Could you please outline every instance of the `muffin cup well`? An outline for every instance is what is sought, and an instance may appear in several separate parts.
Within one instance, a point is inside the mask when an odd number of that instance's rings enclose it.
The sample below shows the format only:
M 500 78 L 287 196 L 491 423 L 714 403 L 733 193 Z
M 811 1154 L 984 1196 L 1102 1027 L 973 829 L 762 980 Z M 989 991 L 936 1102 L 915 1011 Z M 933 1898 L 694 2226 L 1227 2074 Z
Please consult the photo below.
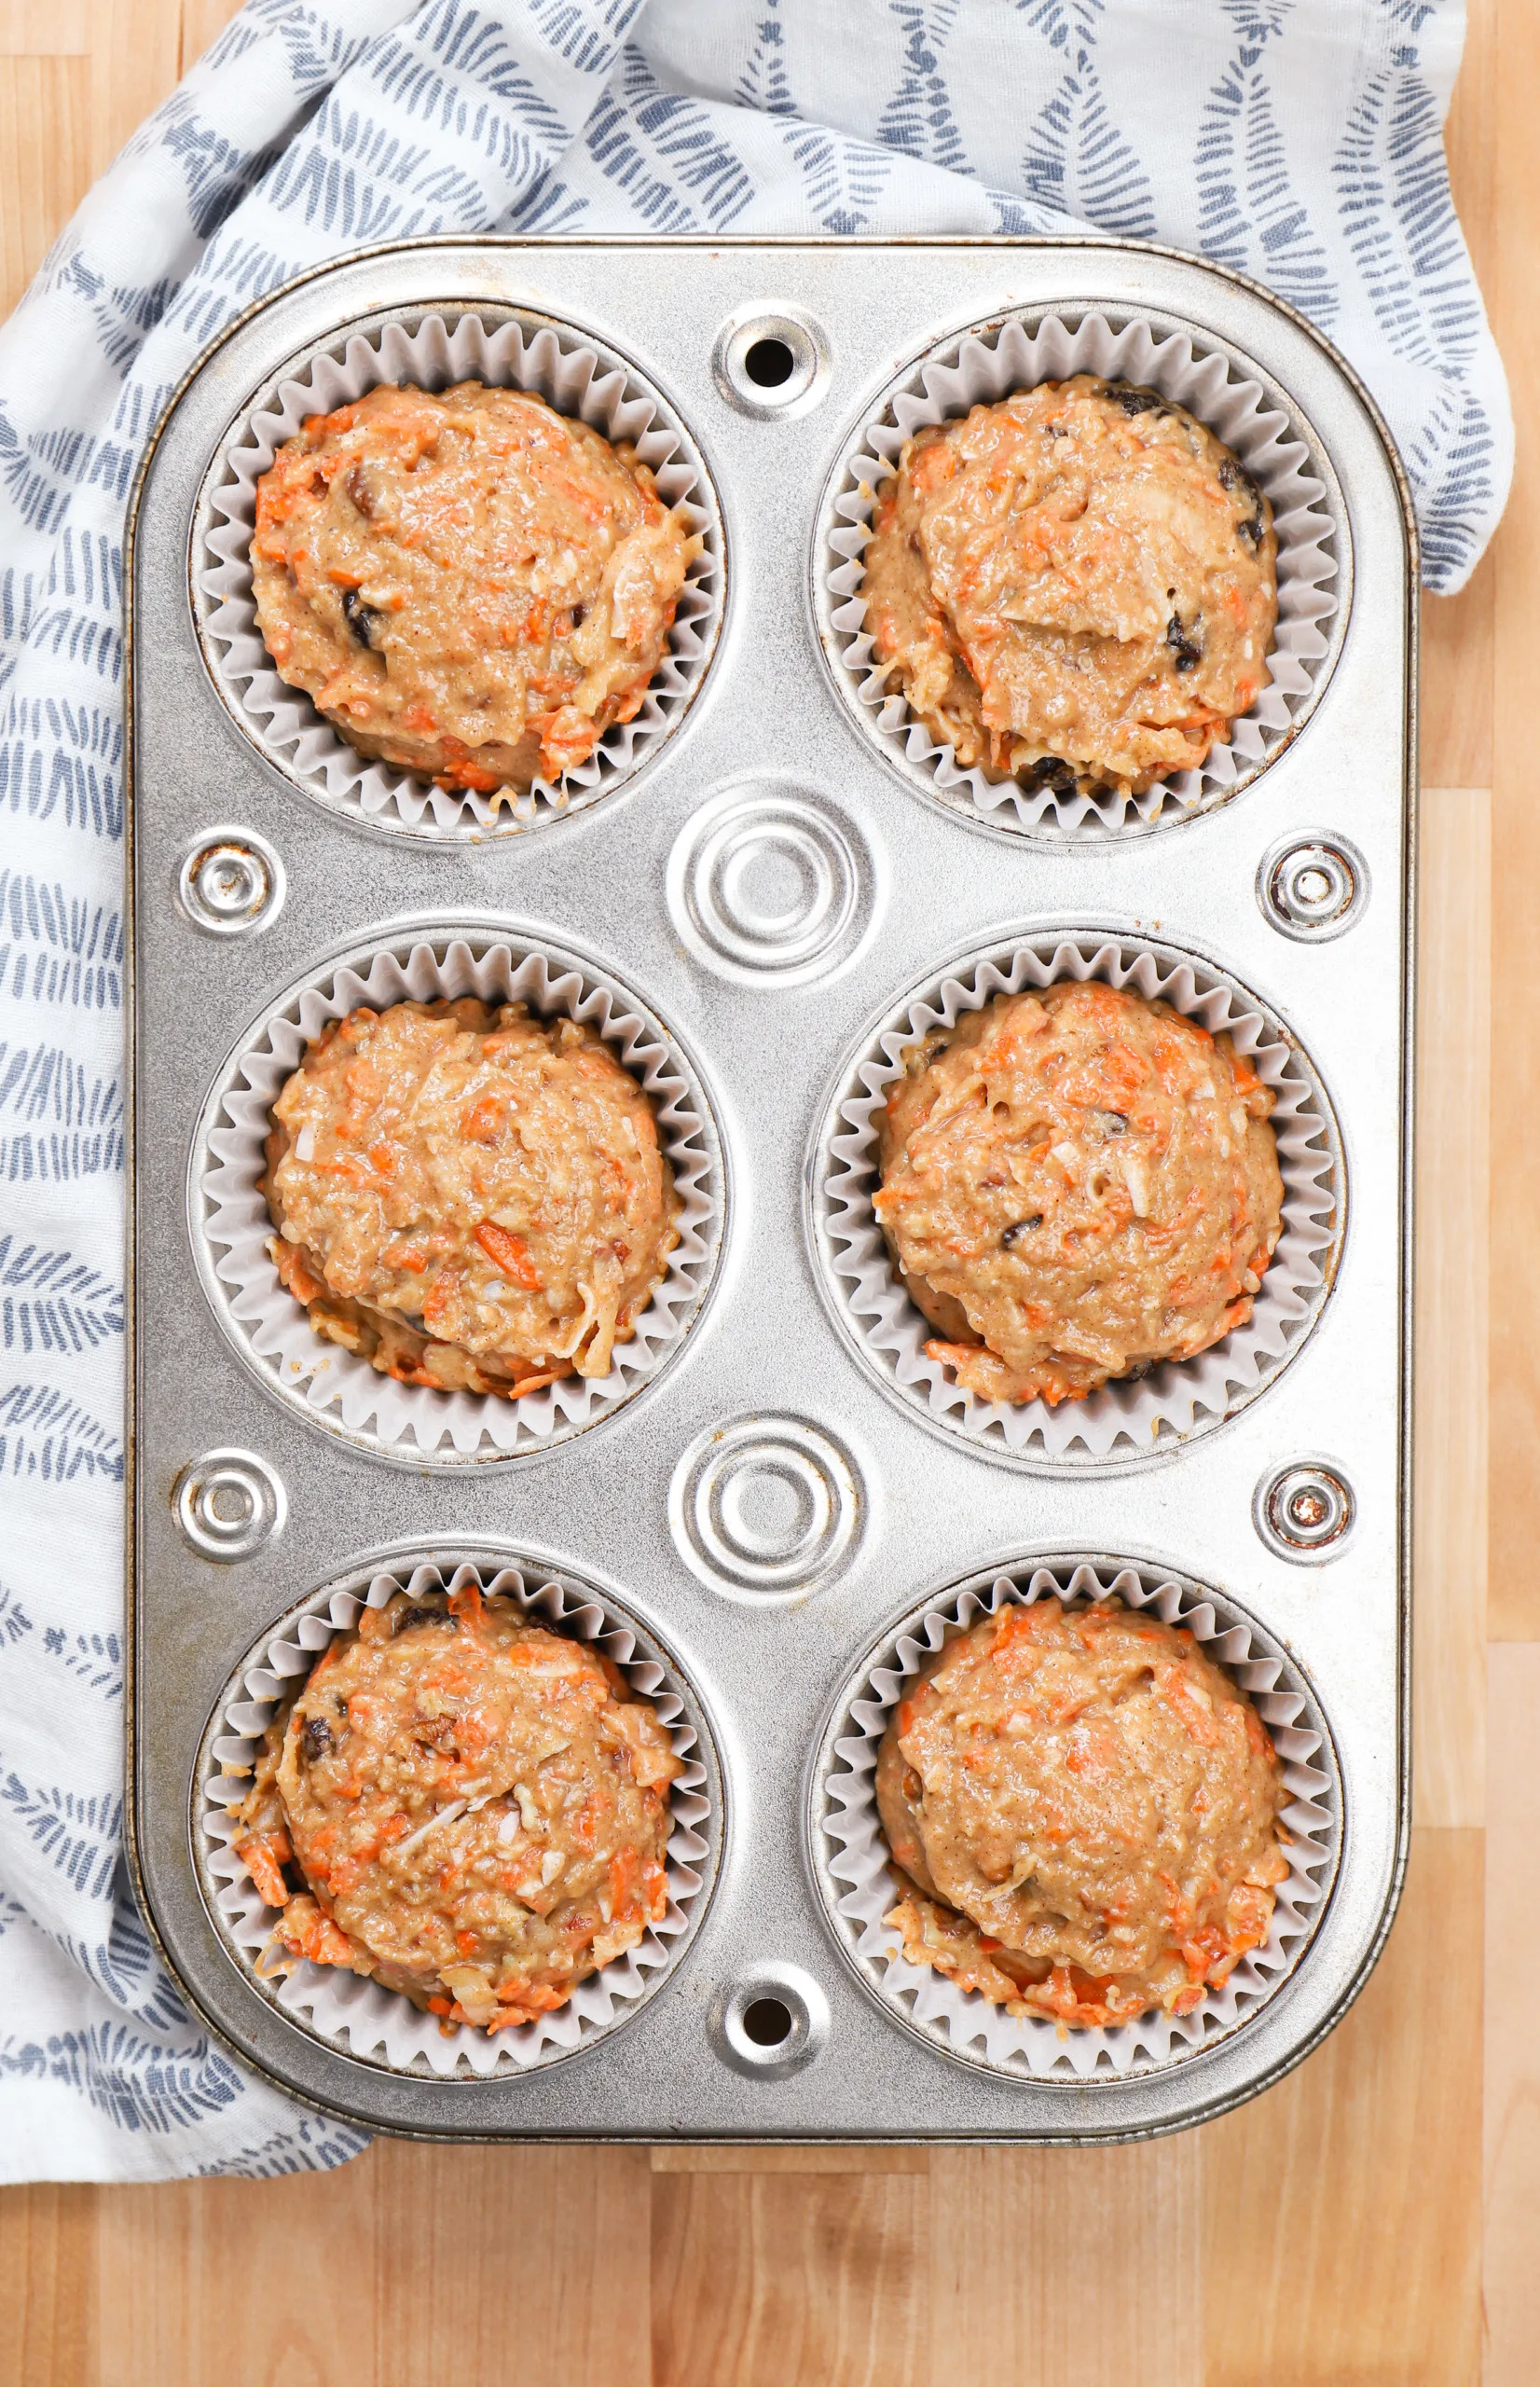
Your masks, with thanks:
M 480 2079 L 528 2072 L 592 2044 L 620 2025 L 669 1978 L 697 1929 L 709 1899 L 721 1846 L 721 1775 L 704 1713 L 672 1660 L 615 1602 L 567 1570 L 553 1575 L 490 1557 L 456 1564 L 437 1555 L 404 1553 L 324 1588 L 261 1639 L 221 1696 L 203 1739 L 194 1793 L 193 1841 L 205 1897 L 224 1944 L 250 1983 L 302 2030 L 359 2062 L 447 2079 Z M 235 1844 L 241 1833 L 233 1814 L 246 1794 L 263 1734 L 285 1694 L 311 1672 L 320 1653 L 367 1607 L 379 1608 L 401 1590 L 412 1597 L 472 1585 L 512 1599 L 531 1619 L 601 1649 L 657 1712 L 684 1767 L 673 1787 L 667 1865 L 667 1911 L 636 1948 L 587 1978 L 557 2011 L 492 2035 L 463 2026 L 447 2035 L 406 1998 L 374 1980 L 333 1966 L 272 1960 L 271 1946 L 277 1913 L 264 1903 Z
M 274 1001 L 227 1059 L 205 1100 L 189 1163 L 187 1216 L 203 1288 L 228 1339 L 268 1389 L 325 1429 L 377 1456 L 414 1466 L 474 1465 L 551 1448 L 609 1414 L 660 1373 L 681 1343 L 709 1291 L 723 1232 L 725 1167 L 706 1088 L 675 1038 L 608 971 L 529 931 L 489 922 L 413 923 L 332 959 Z M 600 1380 L 574 1375 L 516 1400 L 401 1384 L 314 1332 L 305 1310 L 282 1287 L 267 1247 L 276 1230 L 259 1186 L 273 1102 L 321 1029 L 356 1009 L 471 996 L 494 1005 L 522 1000 L 540 1017 L 567 1016 L 594 1028 L 652 1098 L 681 1208 L 666 1275 L 628 1341 L 616 1343 L 612 1372 Z
M 815 607 L 824 655 L 837 689 L 865 734 L 914 788 L 984 826 L 1041 838 L 1092 838 L 1142 832 L 1214 807 L 1253 780 L 1299 730 L 1323 688 L 1345 630 L 1352 581 L 1346 510 L 1321 444 L 1286 398 L 1245 359 L 1203 333 L 1158 317 L 1109 319 L 1093 311 L 1072 320 L 1057 312 L 982 324 L 940 342 L 892 381 L 847 442 L 824 491 L 815 560 Z M 879 486 L 897 469 L 904 442 L 920 427 L 961 418 L 976 404 L 995 404 L 1019 391 L 1081 372 L 1153 388 L 1191 413 L 1231 448 L 1272 504 L 1278 545 L 1278 623 L 1270 664 L 1273 682 L 1200 769 L 1158 781 L 1142 795 L 1058 793 L 960 767 L 950 746 L 939 746 L 901 693 L 889 693 L 865 621 L 864 557 Z
M 810 1226 L 826 1301 L 836 1322 L 887 1392 L 928 1425 L 968 1438 L 986 1454 L 1026 1466 L 1121 1466 L 1165 1455 L 1181 1442 L 1216 1427 L 1260 1393 L 1297 1350 L 1330 1292 L 1346 1217 L 1341 1141 L 1327 1094 L 1299 1044 L 1249 990 L 1210 964 L 1177 948 L 1114 933 L 1059 931 L 1024 936 L 960 959 L 893 1008 L 844 1064 L 823 1115 L 809 1165 Z M 1285 1194 L 1281 1237 L 1246 1324 L 1190 1360 L 1162 1362 L 1141 1376 L 1122 1377 L 1080 1400 L 990 1403 L 961 1387 L 924 1348 L 937 1332 L 904 1291 L 872 1204 L 878 1180 L 878 1135 L 888 1090 L 903 1076 L 903 1053 L 928 1033 L 997 997 L 1067 980 L 1098 979 L 1166 1002 L 1215 1033 L 1225 1032 L 1276 1097 L 1272 1119 Z
M 814 1774 L 810 1832 L 813 1868 L 835 1940 L 863 1983 L 891 2014 L 955 2057 L 1009 2076 L 1079 2085 L 1123 2077 L 1180 2061 L 1233 2034 L 1288 1977 L 1307 1947 L 1329 1896 L 1341 1845 L 1341 1795 L 1328 1729 L 1306 1680 L 1285 1653 L 1251 1619 L 1207 1587 L 1151 1566 L 1116 1559 L 1054 1556 L 1025 1563 L 1012 1571 L 986 1572 L 922 1604 L 869 1652 L 838 1701 L 821 1740 Z M 1251 1695 L 1283 1762 L 1290 1873 L 1279 1886 L 1268 1938 L 1191 2013 L 1174 2017 L 1159 2011 L 1117 2027 L 1063 2026 L 1046 2017 L 1015 2017 L 928 1966 L 910 1965 L 887 1918 L 900 1895 L 875 1801 L 875 1763 L 890 1714 L 914 1677 L 954 1632 L 1013 1601 L 1029 1604 L 1047 1595 L 1089 1602 L 1110 1594 L 1191 1631 L 1200 1646 Z
M 220 695 L 247 736 L 303 793 L 372 828 L 426 838 L 475 841 L 529 828 L 589 806 L 636 773 L 678 724 L 701 683 L 720 629 L 724 586 L 724 547 L 721 509 L 703 458 L 675 410 L 630 361 L 588 334 L 533 314 L 489 310 L 364 324 L 292 360 L 230 426 L 202 484 L 193 523 L 189 566 L 193 605 L 204 657 Z M 257 481 L 309 415 L 330 411 L 383 383 L 410 383 L 437 392 L 467 379 L 530 392 L 615 441 L 628 440 L 652 471 L 665 504 L 681 506 L 705 545 L 689 572 L 663 660 L 636 718 L 610 727 L 586 763 L 524 793 L 509 789 L 500 807 L 485 793 L 444 790 L 392 765 L 362 756 L 323 716 L 307 695 L 281 679 L 257 629 L 250 557 Z

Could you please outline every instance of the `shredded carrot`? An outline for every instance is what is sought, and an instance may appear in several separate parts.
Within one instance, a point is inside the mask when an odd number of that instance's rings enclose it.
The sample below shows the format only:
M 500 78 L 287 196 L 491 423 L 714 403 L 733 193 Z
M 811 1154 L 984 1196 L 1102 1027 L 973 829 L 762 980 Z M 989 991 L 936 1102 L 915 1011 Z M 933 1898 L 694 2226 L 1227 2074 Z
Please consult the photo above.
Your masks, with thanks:
M 279 1828 L 253 1835 L 237 1844 L 236 1853 L 245 1864 L 265 1905 L 282 1910 L 288 1902 L 292 1895 L 282 1872 L 282 1866 L 292 1858 L 293 1851 L 286 1832 Z
M 485 1221 L 474 1230 L 474 1239 L 502 1274 L 529 1291 L 541 1290 L 541 1280 L 530 1260 L 527 1244 L 522 1237 L 488 1221 Z
M 273 1243 L 273 1260 L 280 1280 L 295 1298 L 307 1306 L 326 1291 L 324 1284 L 309 1266 L 298 1248 L 279 1236 Z
M 297 1898 L 281 1919 L 274 1937 L 292 1952 L 315 1963 L 351 1966 L 353 1956 L 352 1944 L 336 1924 L 312 1899 Z
M 611 1860 L 609 1883 L 612 1912 L 616 1921 L 623 1919 L 633 1899 L 639 1868 L 638 1851 L 633 1845 L 627 1844 L 617 1851 Z
M 449 1611 L 473 1630 L 481 1622 L 483 1612 L 483 1595 L 479 1585 L 473 1580 L 451 1592 L 447 1604 Z

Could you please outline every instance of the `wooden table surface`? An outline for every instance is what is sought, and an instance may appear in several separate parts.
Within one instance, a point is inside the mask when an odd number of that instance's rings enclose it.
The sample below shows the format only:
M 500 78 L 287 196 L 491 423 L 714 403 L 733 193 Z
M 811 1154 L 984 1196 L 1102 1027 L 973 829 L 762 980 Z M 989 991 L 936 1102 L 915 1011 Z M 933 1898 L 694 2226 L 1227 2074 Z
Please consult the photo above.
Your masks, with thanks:
M 1528 437 L 1504 529 L 1466 594 L 1424 605 L 1415 1831 L 1407 1895 L 1385 1956 L 1359 2003 L 1318 2054 L 1235 2116 L 1174 2139 L 1111 2150 L 760 2151 L 445 2149 L 383 2143 L 341 2173 L 268 2183 L 213 2180 L 144 2187 L 41 2187 L 0 2191 L 0 2387 L 827 2387 L 988 2380 L 1002 2387 L 1530 2387 L 1540 2376 L 1540 2061 L 1525 1983 L 1540 1945 L 1540 1283 L 1530 1278 L 1540 1170 L 1540 1009 L 1528 1001 L 1540 851 L 1540 792 L 1523 723 L 1540 594 L 1540 444 Z M 58 226 L 126 136 L 232 10 L 228 0 L 0 0 L 0 315 L 20 295 Z M 1456 194 L 1517 397 L 1539 369 L 1540 9 L 1535 0 L 1470 0 L 1470 36 L 1450 129 Z

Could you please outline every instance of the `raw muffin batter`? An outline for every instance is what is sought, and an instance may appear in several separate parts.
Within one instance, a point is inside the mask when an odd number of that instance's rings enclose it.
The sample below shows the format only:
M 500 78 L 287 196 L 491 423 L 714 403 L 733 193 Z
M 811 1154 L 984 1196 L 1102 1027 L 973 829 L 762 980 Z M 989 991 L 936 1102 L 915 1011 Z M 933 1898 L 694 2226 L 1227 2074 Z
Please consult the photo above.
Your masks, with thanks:
M 311 417 L 258 483 L 252 558 L 257 624 L 274 664 L 356 748 L 457 790 L 522 789 L 585 762 L 606 727 L 635 716 L 664 653 L 688 565 L 700 549 L 682 515 L 663 505 L 647 467 L 631 453 L 525 393 L 470 382 L 436 395 L 410 387 L 381 387 L 327 415 Z
M 873 1201 L 907 1291 L 942 1335 L 925 1347 L 981 1400 L 1058 1403 L 1159 1360 L 1191 1359 L 1246 1320 L 1281 1230 L 1282 1188 L 1270 1117 L 1274 1098 L 1231 1044 L 1162 1003 L 1093 981 L 1000 998 L 912 1047 L 880 1127 L 880 1187 Z
M 1157 780 L 1197 768 L 1271 681 L 1267 661 L 1277 614 L 1275 539 L 1269 502 L 1223 444 L 1186 411 L 1151 392 L 1086 375 L 1036 388 L 912 436 L 876 504 L 864 585 L 876 658 L 941 745 L 952 747 L 960 766 L 1061 792 L 1141 793 Z
M 910 1962 L 928 1964 L 1016 2013 L 1044 2012 L 1066 2023 L 1115 2023 L 1155 2007 L 1186 2013 L 1268 1934 L 1276 1883 L 1287 1874 L 1276 1821 L 1285 1794 L 1275 1751 L 1251 1701 L 1197 1646 L 1191 1634 L 1108 1600 L 1082 1609 L 1052 1599 L 1010 1606 L 950 1639 L 898 1706 L 882 1744 L 876 1779 L 878 1806 L 892 1852 L 911 1884 L 892 1916 Z
M 471 1000 L 356 1011 L 316 1040 L 275 1102 L 263 1190 L 279 1234 L 268 1247 L 282 1283 L 308 1309 L 313 1329 L 406 1383 L 517 1397 L 571 1373 L 602 1378 L 664 1276 L 679 1207 L 648 1097 L 593 1030 L 567 1019 L 537 1020 L 516 1002 L 497 1011 Z
M 417 1602 L 401 1593 L 331 1642 L 289 1709 L 268 1727 L 252 1789 L 239 1812 L 241 1855 L 265 1903 L 282 1910 L 274 1942 L 289 1954 L 372 1977 L 454 2027 L 466 2022 L 495 2032 L 564 2005 L 577 1983 L 632 1947 L 666 1914 L 669 1786 L 681 1770 L 667 1732 L 605 1656 L 526 1620 L 515 1603 L 472 1587 Z

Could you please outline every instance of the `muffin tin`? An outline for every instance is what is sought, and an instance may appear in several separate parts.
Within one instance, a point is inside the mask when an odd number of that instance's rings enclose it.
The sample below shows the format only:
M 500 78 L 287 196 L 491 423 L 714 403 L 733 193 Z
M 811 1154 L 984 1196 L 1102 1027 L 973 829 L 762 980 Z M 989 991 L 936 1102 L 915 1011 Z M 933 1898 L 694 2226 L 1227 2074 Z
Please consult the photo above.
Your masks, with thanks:
M 442 2138 L 1096 2141 L 1186 2126 L 1254 2094 L 1313 2047 L 1363 1983 L 1394 1912 L 1407 1835 L 1410 953 L 1415 543 L 1404 478 L 1374 408 L 1319 335 L 1263 291 L 1191 260 L 1117 241 L 601 242 L 493 240 L 408 242 L 319 269 L 251 310 L 203 359 L 161 424 L 137 494 L 131 554 L 130 821 L 133 855 L 130 1853 L 144 1911 L 193 2008 L 240 2058 L 299 2097 L 372 2127 Z M 322 725 L 251 704 L 232 666 L 241 458 L 316 391 L 329 404 L 401 352 L 447 379 L 474 358 L 572 378 L 572 399 L 661 425 L 710 535 L 646 736 L 616 738 L 574 797 L 488 817 L 349 782 Z M 608 1999 L 528 2044 L 412 2043 L 369 1983 L 262 1978 L 260 1932 L 216 1794 L 273 1685 L 364 1598 L 467 1568 L 597 1634 L 667 1695 L 693 1755 L 671 1915 Z M 1022 344 L 1056 372 L 1107 353 L 1211 420 L 1251 422 L 1301 512 L 1297 689 L 1203 784 L 1121 811 L 982 801 L 866 683 L 856 615 L 865 468 L 912 407 L 967 403 L 967 375 Z M 1049 967 L 1162 981 L 1184 1008 L 1245 1020 L 1276 1078 L 1297 1246 L 1257 1346 L 1174 1387 L 1134 1386 L 1077 1417 L 994 1416 L 924 1377 L 865 1233 L 861 1118 L 908 1021 Z M 890 1960 L 859 1801 L 882 1702 L 945 1619 L 1011 1598 L 1106 1585 L 1193 1623 L 1258 1696 L 1290 1769 L 1297 1860 L 1275 1933 L 1236 1988 L 1181 2032 L 1020 2029 Z M 524 969 L 539 1007 L 576 1010 L 647 1059 L 692 1158 L 694 1214 L 667 1320 L 593 1400 L 496 1404 L 328 1375 L 262 1284 L 252 1131 L 270 1056 L 341 987 L 479 987 Z

